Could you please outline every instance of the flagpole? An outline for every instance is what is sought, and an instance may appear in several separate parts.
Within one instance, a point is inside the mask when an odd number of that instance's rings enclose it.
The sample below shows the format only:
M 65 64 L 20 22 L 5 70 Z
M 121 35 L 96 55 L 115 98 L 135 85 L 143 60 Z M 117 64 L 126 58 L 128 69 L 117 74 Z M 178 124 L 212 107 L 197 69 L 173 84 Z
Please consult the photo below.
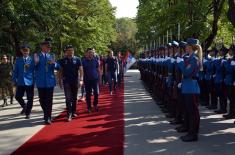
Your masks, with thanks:
M 180 24 L 179 22 L 178 25 L 178 41 L 180 41 L 180 32 L 181 34 L 180 30 L 181 32 Z
M 168 31 L 167 29 L 167 34 L 166 38 L 167 40 L 166 44 L 170 43 L 169 42 L 168 37 Z

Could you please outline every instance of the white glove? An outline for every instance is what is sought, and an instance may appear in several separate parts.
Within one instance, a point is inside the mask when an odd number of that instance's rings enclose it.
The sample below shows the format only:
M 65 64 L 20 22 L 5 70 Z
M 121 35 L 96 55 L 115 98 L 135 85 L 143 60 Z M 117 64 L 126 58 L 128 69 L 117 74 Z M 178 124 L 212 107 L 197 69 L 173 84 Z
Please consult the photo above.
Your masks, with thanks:
M 222 63 L 226 62 L 228 60 L 222 59 Z
M 183 83 L 179 83 L 178 86 L 179 90 L 181 88 L 182 84 Z
M 203 63 L 207 62 L 207 60 L 205 59 L 203 59 Z
M 184 61 L 183 58 L 181 58 L 177 57 L 177 61 L 176 59 L 177 63 L 179 63 Z
M 233 61 L 235 60 L 231 61 L 231 65 L 234 66 L 235 66 L 235 61 Z

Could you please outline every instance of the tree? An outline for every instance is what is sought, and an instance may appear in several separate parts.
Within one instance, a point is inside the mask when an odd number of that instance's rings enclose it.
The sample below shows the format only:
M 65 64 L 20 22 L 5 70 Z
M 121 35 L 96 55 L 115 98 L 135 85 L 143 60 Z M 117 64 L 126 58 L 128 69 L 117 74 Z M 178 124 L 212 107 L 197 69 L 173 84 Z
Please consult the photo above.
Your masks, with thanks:
M 0 30 L 0 46 L 2 51 L 14 51 L 18 55 L 20 54 L 18 46 L 24 42 L 28 42 L 35 50 L 38 45 L 44 38 L 48 37 L 52 38 L 54 46 L 53 51 L 57 51 L 56 54 L 61 54 L 65 44 L 73 44 L 76 48 L 77 54 L 83 54 L 84 50 L 89 47 L 95 47 L 101 54 L 116 38 L 114 9 L 108 0 L 92 0 L 94 1 L 86 0 L 38 0 L 34 1 L 28 0 L 2 0 L 0 3 L 0 23 L 1 21 Z
M 154 39 L 159 41 L 156 42 L 161 44 L 166 43 L 166 39 L 170 41 L 173 39 L 177 39 L 177 28 L 179 23 L 181 27 L 181 32 L 180 39 L 184 40 L 189 37 L 195 37 L 199 39 L 203 44 L 206 50 L 209 46 L 214 46 L 216 40 L 223 39 L 227 45 L 231 43 L 231 36 L 234 32 L 234 28 L 232 28 L 231 23 L 228 22 L 227 13 L 233 11 L 231 5 L 228 9 L 228 3 L 224 0 L 207 0 L 209 1 L 201 0 L 174 0 L 167 1 L 161 0 L 157 1 L 153 0 L 139 0 L 140 4 L 138 8 L 137 20 L 137 24 L 138 30 L 137 36 L 143 46 L 150 43 Z M 151 32 L 153 28 L 156 33 L 153 35 Z M 233 13 L 229 15 L 233 18 Z M 167 30 L 168 32 L 168 39 L 167 38 Z
M 227 15 L 229 20 L 230 20 L 234 27 L 235 27 L 235 1 L 233 0 L 228 0 L 229 7 L 228 14 Z
M 137 31 L 137 26 L 134 19 L 128 18 L 121 18 L 116 20 L 116 26 L 117 36 L 117 40 L 114 42 L 112 44 L 110 48 L 117 52 L 121 51 L 123 54 L 128 50 L 133 52 L 134 53 L 137 49 L 138 48 L 136 39 L 135 38 Z

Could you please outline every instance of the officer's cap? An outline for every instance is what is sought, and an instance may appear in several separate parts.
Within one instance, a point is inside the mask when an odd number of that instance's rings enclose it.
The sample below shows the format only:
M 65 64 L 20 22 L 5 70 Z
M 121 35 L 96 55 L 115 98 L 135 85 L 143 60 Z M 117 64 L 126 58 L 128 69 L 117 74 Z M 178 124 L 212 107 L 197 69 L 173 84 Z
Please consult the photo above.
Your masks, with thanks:
M 41 46 L 46 45 L 51 46 L 51 42 L 47 40 L 43 40 L 45 41 L 41 42 L 40 46 L 41 44 Z
M 198 45 L 199 44 L 199 40 L 197 39 L 192 38 L 188 38 L 187 41 L 188 44 L 191 45 Z
M 24 44 L 20 46 L 20 49 L 30 49 L 30 46 L 28 44 Z
M 181 48 L 185 48 L 187 44 L 187 42 L 181 41 L 179 44 L 180 49 Z
M 164 47 L 163 45 L 159 47 L 159 50 L 165 50 L 165 45 Z

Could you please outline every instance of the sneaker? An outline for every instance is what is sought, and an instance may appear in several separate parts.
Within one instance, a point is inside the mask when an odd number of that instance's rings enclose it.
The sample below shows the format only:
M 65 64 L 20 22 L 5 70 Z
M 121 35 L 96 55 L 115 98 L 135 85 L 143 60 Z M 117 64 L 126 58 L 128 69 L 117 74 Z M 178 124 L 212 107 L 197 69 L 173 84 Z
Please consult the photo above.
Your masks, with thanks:
M 77 115 L 79 114 L 76 113 L 72 114 L 73 119 L 74 118 L 79 116 Z
M 88 112 L 89 114 L 92 113 L 91 107 L 89 110 L 88 108 Z
M 72 119 L 72 114 L 69 114 L 68 118 L 68 122 L 70 122 Z

